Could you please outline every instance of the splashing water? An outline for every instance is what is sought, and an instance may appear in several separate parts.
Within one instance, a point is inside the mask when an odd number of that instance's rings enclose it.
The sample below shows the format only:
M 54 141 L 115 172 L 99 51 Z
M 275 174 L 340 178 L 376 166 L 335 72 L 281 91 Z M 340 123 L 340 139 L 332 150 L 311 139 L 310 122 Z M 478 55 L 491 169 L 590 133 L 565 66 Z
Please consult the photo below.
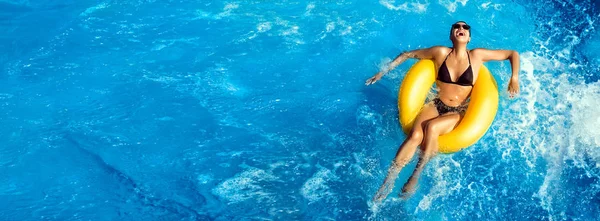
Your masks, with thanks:
M 596 2 L 556 0 L 542 2 L 461 0 L 352 2 L 252 1 L 96 1 L 43 1 L 1 1 L 0 14 L 5 18 L 0 80 L 0 157 L 0 219 L 24 220 L 166 220 L 479 220 L 591 220 L 600 213 L 600 108 L 598 11 Z M 463 19 L 473 27 L 470 48 L 512 49 L 521 52 L 520 96 L 510 100 L 505 90 L 510 73 L 509 62 L 486 63 L 502 88 L 499 111 L 491 128 L 477 144 L 456 154 L 438 156 L 425 168 L 416 195 L 404 202 L 397 197 L 400 184 L 407 180 L 415 161 L 400 173 L 395 190 L 380 206 L 369 202 L 377 190 L 404 135 L 397 120 L 396 93 L 405 72 L 415 61 L 405 62 L 374 86 L 364 87 L 364 81 L 402 51 L 438 45 L 449 45 L 448 32 L 451 23 Z

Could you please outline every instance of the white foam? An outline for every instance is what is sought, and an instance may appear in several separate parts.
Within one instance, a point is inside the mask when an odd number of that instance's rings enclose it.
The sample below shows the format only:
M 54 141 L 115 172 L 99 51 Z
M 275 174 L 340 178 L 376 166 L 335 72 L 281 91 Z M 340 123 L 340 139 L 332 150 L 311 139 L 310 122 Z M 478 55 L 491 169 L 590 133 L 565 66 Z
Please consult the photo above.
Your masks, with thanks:
M 357 173 L 364 178 L 375 178 L 374 174 L 370 171 L 378 171 L 379 169 L 378 165 L 379 161 L 379 159 L 370 157 L 369 158 L 367 154 L 360 152 L 362 153 L 353 153 L 352 155 L 355 162 L 351 167 Z
M 600 130 L 598 129 L 600 124 L 600 98 L 600 82 L 593 83 L 574 88 L 571 94 L 567 94 L 567 99 L 572 106 L 572 108 L 570 112 L 573 123 L 572 128 L 573 135 L 576 135 L 578 141 L 585 145 L 593 147 L 600 147 Z
M 239 4 L 235 3 L 229 3 L 224 6 L 224 11 L 231 11 L 231 10 L 239 8 Z
M 460 167 L 460 163 L 451 158 L 454 155 L 445 155 L 443 156 L 439 156 L 430 162 L 431 165 L 427 167 L 426 172 L 428 174 L 433 173 L 433 179 L 436 180 L 434 185 L 430 188 L 428 193 L 419 201 L 417 209 L 422 211 L 429 210 L 435 200 L 452 194 L 462 189 L 463 185 L 461 184 L 463 175 Z
M 207 184 L 212 181 L 213 181 L 213 175 L 211 174 L 200 174 L 197 176 L 197 180 L 199 184 L 203 185 Z
M 338 177 L 328 169 L 322 168 L 313 175 L 313 176 L 306 181 L 301 188 L 300 192 L 301 192 L 302 196 L 311 202 L 315 202 L 324 198 L 334 197 L 334 193 L 330 191 L 329 183 L 333 180 L 339 179 Z
M 332 32 L 335 28 L 335 23 L 333 22 L 328 22 L 326 25 L 326 32 L 328 33 Z
M 0 93 L 0 100 L 9 99 L 13 97 L 15 95 L 11 94 L 5 93 Z
M 240 156 L 246 152 L 244 151 L 230 151 L 228 152 L 220 152 L 216 154 L 217 156 L 230 157 L 236 157 Z
M 269 164 L 269 167 L 271 170 L 276 169 L 280 167 L 285 167 L 289 166 L 289 163 L 285 161 L 277 161 L 274 163 Z
M 155 51 L 159 51 L 165 48 L 166 47 L 168 46 L 164 44 L 158 44 L 156 45 L 150 50 Z
M 162 121 L 170 121 L 174 120 L 174 118 L 169 116 L 163 116 L 165 117 L 155 118 L 155 120 Z
M 261 202 L 271 199 L 274 194 L 262 188 L 262 184 L 266 182 L 272 182 L 278 180 L 278 178 L 270 172 L 260 169 L 251 167 L 241 173 L 237 174 L 232 178 L 226 180 L 215 187 L 212 191 L 212 193 L 223 199 L 227 200 L 230 203 L 237 203 L 252 199 Z
M 420 2 L 413 3 L 405 2 L 397 6 L 393 4 L 395 4 L 395 0 L 380 0 L 379 3 L 387 8 L 391 10 L 400 11 L 410 12 L 419 13 L 423 13 L 427 11 L 428 4 L 418 3 Z
M 85 11 L 80 14 L 80 16 L 86 16 L 92 13 L 93 13 L 98 10 L 103 9 L 109 6 L 108 5 L 106 2 L 104 2 L 92 7 L 87 8 Z
M 366 105 L 361 105 L 357 110 L 357 117 L 358 125 L 369 126 L 381 125 L 382 119 L 381 115 L 376 113 L 376 112 L 371 109 Z
M 532 52 L 525 52 L 520 56 L 522 65 L 521 70 L 526 74 L 520 76 L 520 83 L 527 86 L 521 88 L 521 95 L 525 103 L 525 111 L 522 115 L 522 121 L 516 124 L 517 128 L 520 130 L 526 130 L 534 124 L 537 118 L 535 106 L 536 101 L 539 94 L 541 90 L 541 86 L 540 82 L 536 78 L 535 73 L 535 68 L 534 63 L 540 62 L 545 64 L 550 62 L 548 60 L 534 55 Z
M 540 46 L 541 50 L 537 52 L 526 52 L 521 54 L 522 74 L 520 78 L 522 91 L 520 99 L 509 101 L 509 108 L 504 116 L 499 116 L 498 123 L 499 129 L 494 136 L 504 148 L 510 147 L 512 141 L 518 141 L 519 154 L 525 159 L 530 170 L 524 170 L 530 177 L 543 176 L 543 181 L 534 197 L 540 199 L 540 206 L 549 212 L 553 216 L 558 214 L 556 206 L 563 203 L 560 198 L 563 183 L 561 179 L 564 168 L 574 166 L 582 168 L 590 176 L 599 176 L 587 172 L 592 168 L 598 168 L 600 160 L 600 131 L 597 126 L 600 121 L 600 102 L 597 98 L 600 94 L 600 83 L 586 83 L 578 77 L 582 65 L 573 60 L 571 52 L 580 41 L 578 37 L 569 37 L 570 41 L 558 51 L 546 50 L 550 41 L 536 41 Z M 541 159 L 548 168 L 538 168 Z M 510 155 L 506 149 L 503 159 L 510 159 Z M 561 219 L 559 215 L 550 219 Z M 572 161 L 574 164 L 565 164 Z
M 572 109 L 569 111 L 570 119 L 572 122 L 568 138 L 569 146 L 566 151 L 567 159 L 573 160 L 576 165 L 583 168 L 600 168 L 600 136 L 600 131 L 598 125 L 600 125 L 600 101 L 598 98 L 600 95 L 600 82 L 597 82 L 574 88 L 566 97 Z M 588 157 L 592 158 L 593 162 L 588 162 L 584 159 Z
M 465 7 L 468 1 L 469 0 L 439 0 L 439 4 L 440 4 L 447 8 L 447 9 L 450 13 L 454 13 L 456 10 L 458 6 L 458 4 L 460 4 Z
M 222 11 L 217 14 L 213 14 L 213 13 L 201 10 L 200 9 L 196 10 L 195 17 L 190 19 L 191 20 L 198 20 L 202 19 L 213 20 L 218 20 L 232 16 L 234 10 L 239 8 L 239 4 L 235 3 L 228 3 L 223 7 L 223 11 Z
M 294 25 L 294 26 L 289 27 L 288 29 L 283 31 L 281 34 L 283 36 L 294 35 L 298 35 L 299 33 L 299 26 Z
M 340 35 L 342 36 L 351 34 L 352 32 L 352 26 L 346 26 L 345 29 L 340 31 Z
M 481 3 L 481 8 L 485 9 L 486 10 L 490 8 L 493 8 L 498 11 L 502 9 L 503 5 L 504 4 L 495 4 L 491 2 Z
M 221 64 L 217 64 L 216 67 L 208 69 L 204 74 L 199 74 L 198 85 L 205 89 L 204 85 L 208 85 L 211 89 L 215 89 L 222 92 L 225 92 L 225 94 L 233 96 L 244 96 L 246 93 L 246 89 L 240 86 L 229 79 L 229 70 L 227 65 Z
M 202 19 L 214 19 L 214 15 L 213 17 L 212 13 L 201 10 L 196 10 L 196 17 L 191 20 Z
M 239 4 L 235 3 L 229 3 L 225 5 L 222 12 L 218 14 L 215 18 L 218 19 L 220 19 L 231 16 L 233 10 L 239 8 Z
M 167 84 L 176 83 L 180 81 L 181 80 L 170 76 L 166 76 L 150 77 L 146 75 L 143 75 L 143 78 L 149 80 L 153 81 Z
M 340 18 L 338 18 L 336 22 L 332 21 L 327 22 L 325 26 L 325 30 L 320 33 L 318 38 L 317 41 L 323 39 L 329 35 L 329 34 L 333 34 L 335 36 L 350 36 L 357 32 L 362 31 L 360 30 L 354 30 L 354 26 L 358 27 L 359 29 L 363 27 L 365 22 L 363 21 L 353 24 L 352 25 L 348 22 Z M 346 42 L 352 44 L 353 40 L 349 38 L 345 39 Z M 335 33 L 334 30 L 339 30 Z
M 262 22 L 257 25 L 257 28 L 256 28 L 259 33 L 263 33 L 268 31 L 271 30 L 272 26 L 272 23 L 270 22 Z
M 310 3 L 306 6 L 306 12 L 305 10 L 304 16 L 310 16 L 312 11 L 315 7 L 315 3 L 312 2 Z
M 275 23 L 277 26 L 281 26 L 282 27 L 278 33 L 279 36 L 283 37 L 288 44 L 293 45 L 301 45 L 306 43 L 303 39 L 303 35 L 300 31 L 300 26 L 295 23 L 280 18 L 276 18 Z

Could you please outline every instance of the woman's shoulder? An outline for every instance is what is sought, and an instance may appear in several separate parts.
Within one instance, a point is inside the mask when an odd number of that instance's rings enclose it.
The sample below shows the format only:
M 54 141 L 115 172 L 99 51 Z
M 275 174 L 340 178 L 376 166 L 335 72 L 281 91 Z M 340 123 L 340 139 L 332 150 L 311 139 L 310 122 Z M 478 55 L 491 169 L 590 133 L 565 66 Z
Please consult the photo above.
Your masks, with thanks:
M 450 52 L 452 48 L 445 46 L 438 46 L 440 45 L 431 47 L 431 49 L 439 52 Z
M 471 54 L 475 55 L 488 52 L 489 50 L 490 52 L 490 49 L 484 48 L 473 48 L 475 49 L 471 49 L 470 52 Z
M 440 56 L 445 57 L 446 54 L 450 53 L 451 49 L 451 48 L 444 46 L 434 46 L 430 48 L 436 56 L 436 57 Z
M 498 50 L 496 50 L 485 48 L 475 48 L 471 50 L 470 49 L 471 59 L 474 60 L 481 60 L 483 63 L 491 55 L 495 54 Z

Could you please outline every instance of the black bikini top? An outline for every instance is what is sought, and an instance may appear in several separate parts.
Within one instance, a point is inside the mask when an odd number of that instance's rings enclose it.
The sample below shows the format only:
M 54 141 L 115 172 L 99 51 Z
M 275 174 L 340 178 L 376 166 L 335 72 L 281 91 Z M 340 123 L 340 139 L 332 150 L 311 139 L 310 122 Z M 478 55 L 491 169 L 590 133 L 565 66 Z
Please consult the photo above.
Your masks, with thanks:
M 438 71 L 437 81 L 438 80 L 442 81 L 440 82 L 455 84 L 463 86 L 473 86 L 473 71 L 471 65 L 469 53 L 467 52 L 469 62 L 469 66 L 468 67 L 464 72 L 458 79 L 456 82 L 452 82 L 451 76 L 445 62 L 452 51 L 446 56 L 446 58 L 440 67 Z

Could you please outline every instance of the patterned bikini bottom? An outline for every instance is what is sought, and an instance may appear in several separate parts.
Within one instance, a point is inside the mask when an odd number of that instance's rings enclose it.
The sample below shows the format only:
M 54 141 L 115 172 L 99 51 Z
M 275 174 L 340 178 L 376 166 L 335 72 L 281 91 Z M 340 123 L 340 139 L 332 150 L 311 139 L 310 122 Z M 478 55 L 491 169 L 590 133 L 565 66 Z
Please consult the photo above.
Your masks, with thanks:
M 466 112 L 468 105 L 469 104 L 463 104 L 459 106 L 453 107 L 447 105 L 442 102 L 439 98 L 435 98 L 433 101 L 434 104 L 440 116 L 447 113 L 454 112 L 458 113 L 462 115 Z

